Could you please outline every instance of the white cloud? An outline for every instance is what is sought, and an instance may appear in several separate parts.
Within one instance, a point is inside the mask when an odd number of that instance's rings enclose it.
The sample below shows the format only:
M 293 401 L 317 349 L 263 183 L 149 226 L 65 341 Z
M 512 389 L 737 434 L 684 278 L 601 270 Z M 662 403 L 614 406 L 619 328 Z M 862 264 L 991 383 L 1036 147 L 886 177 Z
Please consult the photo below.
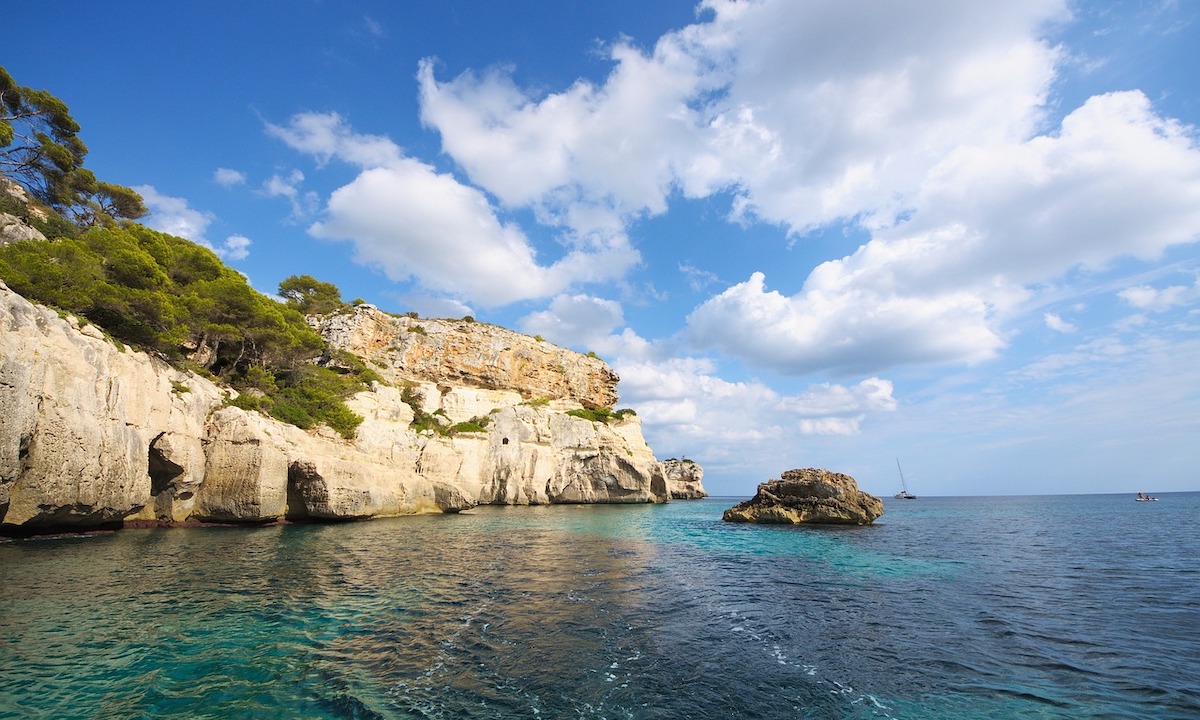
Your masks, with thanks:
M 736 212 L 802 231 L 844 217 L 891 216 L 933 164 L 959 144 L 1018 140 L 1028 136 L 1042 119 L 1041 106 L 1054 75 L 1058 52 L 1034 36 L 1039 25 L 1065 16 L 1063 2 L 939 3 L 921 8 L 873 3 L 738 2 L 712 0 L 702 3 L 712 19 L 663 36 L 648 55 L 622 41 L 608 48 L 614 68 L 601 85 L 580 79 L 565 91 L 537 94 L 516 87 L 506 67 L 438 82 L 431 61 L 423 62 L 418 72 L 422 120 L 442 135 L 443 149 L 465 168 L 471 179 L 510 205 L 534 207 L 569 224 L 570 208 L 580 203 L 603 207 L 620 219 L 663 212 L 673 188 L 695 198 L 728 189 L 737 193 Z
M 191 208 L 186 199 L 161 194 L 153 186 L 143 185 L 132 188 L 141 195 L 151 215 L 142 222 L 153 229 L 190 240 L 208 246 L 205 236 L 208 226 L 215 220 L 212 213 Z
M 1122 256 L 1153 260 L 1169 248 L 1200 239 L 1200 154 L 1189 129 L 1154 115 L 1144 94 L 1129 92 L 1094 97 L 1063 120 L 1061 131 L 1016 144 L 963 147 L 948 155 L 913 195 L 911 218 L 875 230 L 872 239 L 848 257 L 817 266 L 794 297 L 765 291 L 761 272 L 699 306 L 688 319 L 692 340 L 785 372 L 874 372 L 900 364 L 932 362 L 978 362 L 993 357 L 1005 343 L 1003 320 L 1034 292 L 1031 288 L 1078 268 L 1099 270 Z
M 476 315 L 475 311 L 468 305 L 449 298 L 418 294 L 406 293 L 402 294 L 388 293 L 393 297 L 405 308 L 417 313 L 420 317 L 433 318 L 459 318 Z
M 1200 278 L 1193 286 L 1171 286 L 1160 289 L 1145 285 L 1128 288 L 1118 293 L 1119 297 L 1127 303 L 1137 309 L 1154 312 L 1161 312 L 1177 307 L 1188 305 L 1200 300 Z
M 606 222 L 605 233 L 620 232 L 611 225 L 664 211 L 672 191 L 696 198 L 730 191 L 736 219 L 773 222 L 797 234 L 838 221 L 851 221 L 873 233 L 871 241 L 849 256 L 820 266 L 793 297 L 766 291 L 761 273 L 709 300 L 689 317 L 689 336 L 698 343 L 786 372 L 872 373 L 902 363 L 977 363 L 994 357 L 1007 343 L 1006 320 L 1037 292 L 1036 287 L 1074 269 L 1097 270 L 1126 255 L 1148 260 L 1200 236 L 1200 157 L 1192 129 L 1157 115 L 1139 91 L 1093 96 L 1049 132 L 1048 95 L 1066 57 L 1042 36 L 1047 26 L 1070 18 L 1066 1 L 942 2 L 916 7 L 894 4 L 705 0 L 701 21 L 662 37 L 648 54 L 620 41 L 608 48 L 613 69 L 601 84 L 580 80 L 563 91 L 539 93 L 517 87 L 506 67 L 439 81 L 429 60 L 418 71 L 422 120 L 441 134 L 443 149 L 480 185 L 508 205 L 533 208 L 541 220 L 580 230 Z
M 186 199 L 164 195 L 158 192 L 153 186 L 144 185 L 133 188 L 142 196 L 150 215 L 143 223 L 155 230 L 187 239 L 212 250 L 223 259 L 235 261 L 245 259 L 249 254 L 250 239 L 240 235 L 229 236 L 220 247 L 214 247 L 205 237 L 206 230 L 215 218 L 212 213 L 191 208 Z
M 614 365 L 621 377 L 621 402 L 636 408 L 652 446 L 664 454 L 684 454 L 718 464 L 763 465 L 747 460 L 747 452 L 777 469 L 792 466 L 779 463 L 793 463 L 803 437 L 855 435 L 864 421 L 869 415 L 893 412 L 896 406 L 891 382 L 873 376 L 853 385 L 821 383 L 795 395 L 784 395 L 757 381 L 730 382 L 719 377 L 712 361 L 690 358 L 618 360 Z
M 610 334 L 624 322 L 622 308 L 618 302 L 584 295 L 559 295 L 554 298 L 547 310 L 529 314 L 518 322 L 518 327 L 527 334 L 540 335 L 554 342 L 568 346 L 592 348 L 604 343 Z
M 245 174 L 239 171 L 222 167 L 215 170 L 213 179 L 218 184 L 224 187 L 231 187 L 245 184 L 247 179 Z
M 369 35 L 374 38 L 379 39 L 386 37 L 387 33 L 384 27 L 380 22 L 369 16 L 363 16 L 363 25 Z
M 988 325 L 988 309 L 984 302 L 966 292 L 949 292 L 937 297 L 900 296 L 864 283 L 827 286 L 810 276 L 811 286 L 791 298 L 765 288 L 763 273 L 754 273 L 748 281 L 734 286 L 702 304 L 688 318 L 687 337 L 698 346 L 718 348 L 725 353 L 790 374 L 830 371 L 848 374 L 862 374 L 901 364 L 962 361 L 977 362 L 989 358 L 1003 341 Z
M 245 259 L 249 254 L 249 248 L 252 243 L 250 239 L 244 236 L 238 235 L 233 235 L 228 237 L 220 247 L 214 249 L 217 254 L 225 260 L 236 261 Z
M 618 226 L 604 226 L 603 221 L 588 224 L 592 231 L 570 239 L 566 254 L 548 264 L 540 263 L 531 241 L 517 226 L 502 221 L 482 192 L 429 165 L 407 157 L 388 138 L 357 134 L 336 114 L 308 113 L 294 116 L 288 126 L 268 125 L 268 132 L 298 150 L 314 155 L 322 164 L 335 158 L 364 168 L 354 180 L 331 193 L 325 219 L 312 225 L 309 232 L 318 238 L 353 241 L 358 261 L 381 268 L 393 281 L 415 280 L 425 289 L 458 296 L 490 306 L 555 295 L 578 283 L 617 280 L 641 258 Z M 274 178 L 279 182 L 269 192 L 285 195 L 304 177 L 297 171 L 287 178 Z M 587 215 L 587 208 L 576 208 L 579 216 Z
M 1069 322 L 1064 320 L 1057 314 L 1047 312 L 1042 316 L 1046 327 L 1053 331 L 1065 334 L 1075 333 L 1078 329 L 1077 326 Z
M 307 112 L 294 115 L 286 127 L 267 123 L 266 128 L 267 134 L 280 140 L 293 149 L 314 156 L 322 165 L 335 158 L 363 168 L 383 166 L 398 162 L 404 154 L 399 147 L 387 137 L 356 133 L 339 114 Z
M 274 174 L 263 183 L 262 189 L 265 194 L 271 197 L 282 197 L 287 199 L 291 207 L 289 220 L 293 222 L 300 222 L 312 216 L 319 206 L 319 199 L 316 193 L 311 191 L 302 191 L 300 187 L 305 178 L 304 174 L 298 169 L 294 169 L 286 175 Z

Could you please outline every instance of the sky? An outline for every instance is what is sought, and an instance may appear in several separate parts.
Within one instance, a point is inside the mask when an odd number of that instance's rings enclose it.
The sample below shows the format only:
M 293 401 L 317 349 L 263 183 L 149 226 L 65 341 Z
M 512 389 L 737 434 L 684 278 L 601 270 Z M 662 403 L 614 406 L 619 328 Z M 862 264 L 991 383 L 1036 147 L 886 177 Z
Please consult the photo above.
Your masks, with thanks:
M 854 476 L 863 490 L 888 497 L 900 489 L 899 465 L 917 496 L 1200 491 L 1200 59 L 1200 3 L 1186 1 L 932 0 L 886 3 L 869 0 L 514 0 L 510 2 L 338 0 L 95 3 L 70 0 L 6 7 L 2 64 L 19 84 L 47 89 L 67 103 L 90 150 L 86 163 L 101 179 L 137 188 L 152 211 L 147 225 L 206 244 L 268 295 L 289 275 L 310 274 L 387 311 L 434 317 L 473 317 L 603 357 L 621 375 L 619 407 L 633 407 L 658 458 L 685 457 L 702 464 L 711 495 L 745 496 L 789 468 L 822 467 Z

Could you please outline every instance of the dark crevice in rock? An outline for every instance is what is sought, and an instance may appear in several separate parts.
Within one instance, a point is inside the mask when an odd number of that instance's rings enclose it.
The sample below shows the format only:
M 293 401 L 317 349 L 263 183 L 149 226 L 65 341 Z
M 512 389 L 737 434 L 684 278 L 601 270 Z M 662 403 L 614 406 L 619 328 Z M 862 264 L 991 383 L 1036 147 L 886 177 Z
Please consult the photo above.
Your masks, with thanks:
M 300 460 L 289 463 L 286 497 L 285 519 L 289 521 L 302 521 L 325 520 L 310 514 L 310 505 L 314 500 L 313 495 L 317 487 L 324 487 L 321 476 L 311 462 Z
M 175 480 L 184 473 L 184 468 L 167 457 L 159 443 L 166 433 L 160 433 L 149 446 L 148 453 L 148 471 L 151 481 L 151 495 L 155 497 L 166 492 L 172 492 L 175 488 Z

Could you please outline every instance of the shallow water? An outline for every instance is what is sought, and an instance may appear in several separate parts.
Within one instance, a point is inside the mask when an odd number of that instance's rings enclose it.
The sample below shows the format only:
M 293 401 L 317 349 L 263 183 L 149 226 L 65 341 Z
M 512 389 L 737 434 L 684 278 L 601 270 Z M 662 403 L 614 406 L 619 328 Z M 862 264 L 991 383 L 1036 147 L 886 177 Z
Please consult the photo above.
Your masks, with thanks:
M 150 530 L 0 543 L 0 718 L 220 718 L 241 717 L 390 718 L 1200 718 L 1200 493 L 1162 495 L 1159 503 L 1134 503 L 1129 496 L 889 499 L 883 519 L 867 528 L 772 527 L 724 524 L 719 514 L 733 499 L 672 503 L 665 506 L 480 508 L 466 514 L 327 525 Z

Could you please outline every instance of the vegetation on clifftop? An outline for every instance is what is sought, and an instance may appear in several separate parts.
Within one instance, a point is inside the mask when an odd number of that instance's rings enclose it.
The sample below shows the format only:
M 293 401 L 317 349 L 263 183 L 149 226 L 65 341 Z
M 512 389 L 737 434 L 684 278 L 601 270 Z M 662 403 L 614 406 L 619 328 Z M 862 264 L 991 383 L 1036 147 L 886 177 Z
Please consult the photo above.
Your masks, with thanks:
M 361 420 L 345 407 L 343 400 L 379 377 L 360 363 L 331 363 L 329 368 L 312 364 L 320 358 L 330 359 L 324 340 L 307 324 L 301 312 L 253 290 L 242 275 L 224 265 L 213 252 L 189 241 L 130 223 L 121 226 L 93 228 L 76 236 L 21 242 L 0 249 L 0 278 L 15 291 L 32 300 L 75 314 L 97 325 L 117 339 L 157 355 L 179 366 L 190 367 L 221 380 L 244 392 L 235 404 L 269 413 L 279 419 L 306 428 L 322 421 L 349 438 Z

